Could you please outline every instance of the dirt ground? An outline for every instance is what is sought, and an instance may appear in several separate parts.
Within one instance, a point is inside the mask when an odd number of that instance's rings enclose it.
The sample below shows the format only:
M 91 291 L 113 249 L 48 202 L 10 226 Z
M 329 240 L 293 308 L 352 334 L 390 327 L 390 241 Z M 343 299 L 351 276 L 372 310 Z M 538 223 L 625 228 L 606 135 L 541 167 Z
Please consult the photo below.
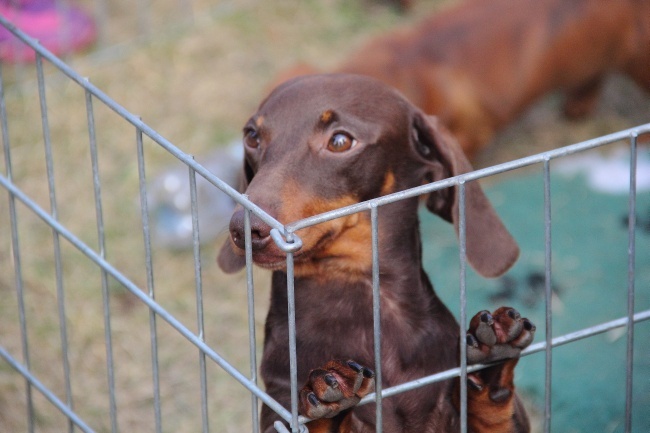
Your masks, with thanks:
M 239 137 L 241 128 L 277 73 L 298 62 L 307 62 L 327 71 L 368 38 L 391 28 L 408 24 L 451 1 L 418 1 L 412 11 L 402 15 L 387 3 L 359 0 L 262 1 L 242 0 L 212 4 L 206 0 L 192 3 L 191 14 L 184 15 L 183 3 L 169 0 L 150 6 L 161 8 L 136 41 L 131 30 L 144 22 L 133 18 L 131 2 L 110 3 L 104 48 L 65 60 L 111 98 L 187 153 L 200 156 Z M 57 275 L 52 231 L 21 204 L 17 205 L 20 264 L 14 260 L 8 199 L 0 199 L 0 345 L 22 363 L 23 353 L 16 285 L 23 286 L 30 360 L 33 373 L 65 402 L 59 310 L 65 308 L 73 409 L 98 432 L 111 431 L 101 271 L 66 241 L 61 239 L 61 267 Z M 145 292 L 148 286 L 138 194 L 138 169 L 135 127 L 93 98 L 103 203 L 107 259 Z M 90 158 L 86 100 L 83 90 L 46 64 L 47 115 L 52 146 L 58 220 L 91 248 L 99 250 Z M 645 123 L 650 120 L 650 99 L 625 78 L 616 76 L 609 80 L 597 112 L 584 121 L 570 122 L 559 116 L 560 95 L 549 95 L 501 134 L 474 162 L 480 168 Z M 113 278 L 108 278 L 117 422 L 121 431 L 155 431 L 149 310 Z M 14 182 L 39 205 L 49 211 L 51 193 L 48 188 L 36 74 L 33 66 L 2 65 Z M 245 375 L 250 376 L 245 275 L 225 276 L 216 268 L 215 259 L 220 240 L 201 246 L 205 341 Z M 198 351 L 159 318 L 157 322 L 162 432 L 192 432 L 201 430 L 201 387 Z M 192 331 L 197 329 L 194 261 L 192 251 L 153 248 L 153 274 L 156 300 Z M 208 409 L 211 432 L 251 431 L 251 403 L 250 394 L 212 362 L 207 361 Z M 0 432 L 27 431 L 25 382 L 10 366 L 0 361 Z M 58 432 L 68 428 L 65 418 L 34 390 L 36 431 Z M 255 321 L 259 347 L 268 295 L 268 273 L 255 272 Z M 147 175 L 156 175 L 175 160 L 147 137 L 144 141 Z M 57 296 L 57 279 L 65 296 Z M 15 278 L 16 265 L 21 269 L 20 279 Z

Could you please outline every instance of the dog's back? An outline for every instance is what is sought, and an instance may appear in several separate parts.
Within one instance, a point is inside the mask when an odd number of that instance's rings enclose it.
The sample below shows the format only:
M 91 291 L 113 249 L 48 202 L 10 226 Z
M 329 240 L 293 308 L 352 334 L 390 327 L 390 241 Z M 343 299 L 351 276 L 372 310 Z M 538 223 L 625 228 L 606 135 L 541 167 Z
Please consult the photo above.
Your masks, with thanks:
M 614 71 L 625 73 L 644 89 L 650 92 L 650 0 L 491 0 L 487 1 L 469 1 L 435 14 L 413 28 L 379 37 L 356 52 L 337 70 L 373 76 L 399 89 L 414 103 L 428 113 L 438 115 L 457 137 L 466 152 L 470 155 L 491 139 L 495 132 L 513 120 L 542 95 L 557 89 L 562 90 L 569 96 L 564 111 L 571 117 L 583 116 L 593 109 L 604 77 Z

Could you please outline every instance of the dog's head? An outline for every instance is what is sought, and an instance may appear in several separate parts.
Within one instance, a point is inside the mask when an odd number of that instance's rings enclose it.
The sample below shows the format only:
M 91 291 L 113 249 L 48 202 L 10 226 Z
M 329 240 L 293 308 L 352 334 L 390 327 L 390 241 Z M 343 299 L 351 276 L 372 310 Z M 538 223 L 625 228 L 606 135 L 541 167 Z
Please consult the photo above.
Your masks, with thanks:
M 470 171 L 471 167 L 453 138 L 434 117 L 425 115 L 396 91 L 374 79 L 355 75 L 335 74 L 298 77 L 277 87 L 261 104 L 244 128 L 244 184 L 242 189 L 254 203 L 285 224 L 324 212 Z M 304 245 L 294 256 L 297 275 L 323 271 L 322 265 L 347 272 L 369 272 L 371 264 L 370 224 L 367 212 L 336 219 L 296 231 Z M 467 255 L 469 263 L 483 276 L 496 276 L 506 271 L 518 257 L 518 248 L 476 182 L 466 184 Z M 270 239 L 270 228 L 254 215 L 251 219 L 254 262 L 271 270 L 285 267 L 286 256 Z M 220 252 L 218 262 L 224 271 L 233 272 L 244 266 L 244 211 L 239 207 L 231 218 L 229 239 Z M 458 227 L 458 195 L 455 187 L 431 193 L 426 201 L 428 209 Z M 392 210 L 389 224 L 397 230 L 417 230 L 417 198 L 390 205 Z

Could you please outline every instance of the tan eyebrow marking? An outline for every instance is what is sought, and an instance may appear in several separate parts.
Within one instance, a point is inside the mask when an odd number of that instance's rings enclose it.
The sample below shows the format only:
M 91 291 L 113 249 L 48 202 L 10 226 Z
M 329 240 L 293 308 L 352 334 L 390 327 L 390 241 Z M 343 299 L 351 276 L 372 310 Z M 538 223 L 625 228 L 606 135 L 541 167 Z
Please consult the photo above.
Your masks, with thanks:
M 334 111 L 330 109 L 323 112 L 319 118 L 319 122 L 322 126 L 326 126 L 339 119 L 337 115 Z

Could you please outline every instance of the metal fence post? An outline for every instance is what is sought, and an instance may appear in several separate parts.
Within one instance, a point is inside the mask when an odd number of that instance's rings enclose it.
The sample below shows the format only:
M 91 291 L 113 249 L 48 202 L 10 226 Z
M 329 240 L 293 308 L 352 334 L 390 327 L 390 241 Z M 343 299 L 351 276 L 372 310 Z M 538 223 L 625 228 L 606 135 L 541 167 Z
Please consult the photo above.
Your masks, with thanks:
M 630 137 L 630 179 L 628 212 L 629 216 L 628 227 L 629 232 L 628 251 L 628 279 L 627 302 L 627 332 L 626 379 L 625 432 L 630 433 L 632 429 L 633 384 L 634 326 L 635 277 L 635 268 L 636 246 L 635 242 L 636 224 L 636 196 L 637 162 L 637 133 L 632 133 Z
M 378 239 L 378 211 L 377 206 L 371 205 L 370 209 L 371 217 L 372 264 L 373 308 L 373 325 L 375 364 L 376 422 L 376 427 L 377 433 L 381 433 L 383 429 L 382 388 L 381 334 L 381 309 L 380 286 L 379 252 Z
M 545 237 L 545 323 L 546 335 L 545 358 L 545 392 L 544 421 L 544 432 L 550 433 L 551 429 L 552 363 L 552 288 L 551 284 L 552 278 L 551 266 L 552 262 L 551 227 L 551 200 L 550 177 L 550 159 L 545 159 L 543 163 L 544 185 L 544 215 Z
M 466 212 L 465 182 L 462 178 L 458 183 L 459 223 L 459 248 L 460 274 L 459 278 L 460 284 L 459 290 L 460 298 L 460 367 L 460 429 L 461 433 L 467 433 L 468 429 L 467 420 L 467 357 L 466 353 L 467 349 L 466 335 L 465 331 L 467 326 L 466 307 L 467 298 L 466 291 Z

